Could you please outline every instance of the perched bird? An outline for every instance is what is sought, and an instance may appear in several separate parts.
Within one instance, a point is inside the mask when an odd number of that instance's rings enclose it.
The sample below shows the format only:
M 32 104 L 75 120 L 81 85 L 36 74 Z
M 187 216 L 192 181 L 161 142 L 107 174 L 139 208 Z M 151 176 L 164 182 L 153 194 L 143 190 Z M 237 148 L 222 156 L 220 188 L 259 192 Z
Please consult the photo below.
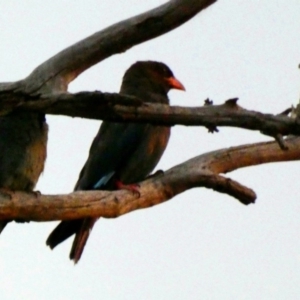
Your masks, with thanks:
M 19 190 L 29 192 L 33 191 L 38 179 L 44 168 L 44 164 L 46 157 L 46 152 L 48 129 L 44 114 L 33 112 L 24 112 L 16 111 L 4 116 L 0 116 L 0 191 L 8 194 L 12 191 Z M 5 220 L 0 222 L 0 234 L 2 231 L 9 221 Z
M 113 190 L 124 188 L 135 190 L 137 189 L 136 183 L 145 179 L 153 170 L 159 161 L 167 145 L 170 134 L 170 127 L 148 124 L 126 123 L 117 123 L 104 121 L 102 124 L 91 146 L 88 158 L 80 174 L 74 190 Z M 168 104 L 169 100 L 167 94 L 171 88 L 184 90 L 184 86 L 175 78 L 172 72 L 165 64 L 153 61 L 140 61 L 132 65 L 125 73 L 121 87 L 120 94 L 132 95 L 137 97 L 143 101 Z M 89 235 L 92 228 L 97 219 L 93 218 L 86 218 L 77 220 L 63 221 L 56 227 L 47 239 L 46 243 L 52 249 L 60 243 L 72 235 L 76 234 L 70 254 L 70 259 L 77 263 L 80 258 Z

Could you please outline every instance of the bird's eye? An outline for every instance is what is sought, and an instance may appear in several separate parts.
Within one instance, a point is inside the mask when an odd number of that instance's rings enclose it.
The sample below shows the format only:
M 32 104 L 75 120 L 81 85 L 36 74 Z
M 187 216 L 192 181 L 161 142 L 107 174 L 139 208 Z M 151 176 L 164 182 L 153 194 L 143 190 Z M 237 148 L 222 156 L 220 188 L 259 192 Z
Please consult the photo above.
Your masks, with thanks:
M 173 76 L 173 74 L 169 68 L 163 64 L 159 63 L 152 66 L 152 68 L 151 72 L 152 72 L 154 76 L 156 76 L 160 78 L 162 77 L 164 78 L 168 78 Z M 149 70 L 150 72 L 150 69 Z
M 168 68 L 164 67 L 163 66 L 162 72 L 164 77 L 170 77 L 172 75 L 169 70 Z

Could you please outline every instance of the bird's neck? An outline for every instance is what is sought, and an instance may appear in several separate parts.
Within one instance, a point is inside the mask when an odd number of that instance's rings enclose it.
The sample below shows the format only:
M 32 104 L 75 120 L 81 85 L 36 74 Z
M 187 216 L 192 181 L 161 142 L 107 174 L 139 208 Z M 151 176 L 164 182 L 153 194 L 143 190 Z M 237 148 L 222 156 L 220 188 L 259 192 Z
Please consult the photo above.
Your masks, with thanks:
M 123 81 L 121 88 L 120 94 L 125 94 L 129 95 L 134 96 L 141 99 L 143 102 L 162 103 L 169 104 L 169 100 L 167 95 L 167 91 L 162 86 L 149 83 L 148 81 L 143 81 L 141 78 L 140 80 L 136 80 L 133 82 L 129 82 Z

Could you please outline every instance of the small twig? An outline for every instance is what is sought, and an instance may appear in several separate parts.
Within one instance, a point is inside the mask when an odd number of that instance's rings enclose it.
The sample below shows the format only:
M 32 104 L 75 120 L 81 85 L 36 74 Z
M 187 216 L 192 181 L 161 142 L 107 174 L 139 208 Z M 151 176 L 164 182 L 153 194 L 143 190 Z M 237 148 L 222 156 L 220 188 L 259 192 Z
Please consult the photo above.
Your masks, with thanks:
M 288 148 L 285 143 L 282 135 L 281 134 L 277 134 L 276 136 L 275 134 L 275 139 L 279 145 L 281 149 L 286 151 L 287 149 L 288 151 Z
M 289 108 L 288 108 L 282 112 L 277 115 L 283 115 L 287 116 L 292 112 L 293 108 L 293 107 Z

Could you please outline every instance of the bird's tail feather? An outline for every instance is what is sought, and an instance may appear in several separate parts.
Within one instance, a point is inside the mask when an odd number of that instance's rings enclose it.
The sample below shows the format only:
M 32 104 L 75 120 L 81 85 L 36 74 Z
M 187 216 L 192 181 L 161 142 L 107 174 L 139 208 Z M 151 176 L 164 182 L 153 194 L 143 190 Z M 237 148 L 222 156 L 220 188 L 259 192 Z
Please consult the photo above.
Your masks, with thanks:
M 47 240 L 46 243 L 51 249 L 55 248 L 56 246 L 80 230 L 81 226 L 82 226 L 83 220 L 73 220 L 69 221 L 64 221 L 60 222 L 56 228 L 52 231 Z
M 81 227 L 77 232 L 71 249 L 70 256 L 69 256 L 71 260 L 74 260 L 75 265 L 80 259 L 84 249 L 91 231 L 95 223 L 98 219 L 96 218 L 85 218 L 82 223 Z

